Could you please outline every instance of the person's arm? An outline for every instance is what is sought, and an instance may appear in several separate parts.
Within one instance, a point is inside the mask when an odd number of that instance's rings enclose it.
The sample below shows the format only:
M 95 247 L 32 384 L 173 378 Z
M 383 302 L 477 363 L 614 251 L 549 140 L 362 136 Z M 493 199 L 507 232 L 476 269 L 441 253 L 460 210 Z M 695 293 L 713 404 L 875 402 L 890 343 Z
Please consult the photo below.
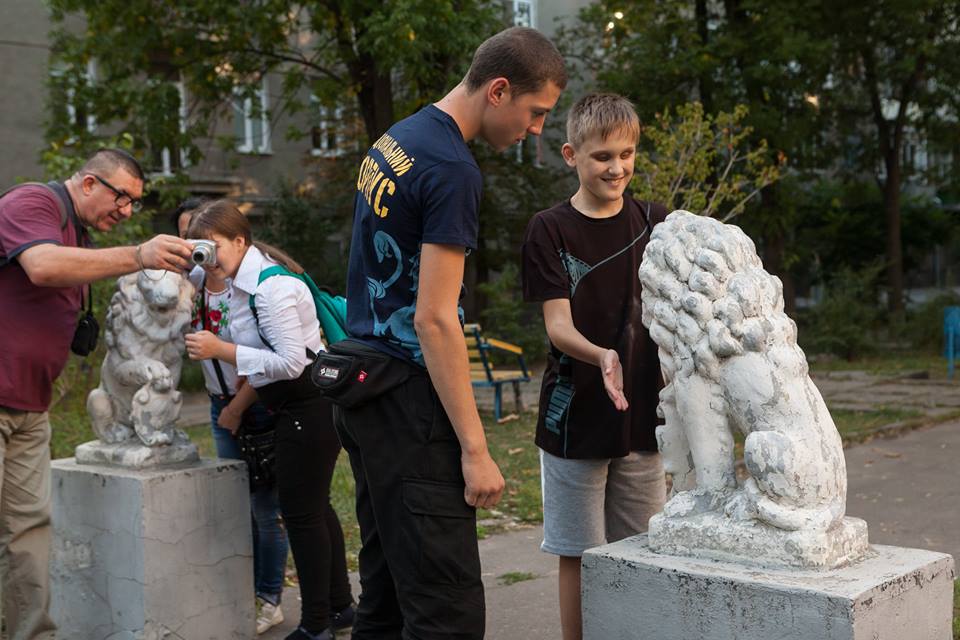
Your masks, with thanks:
M 188 333 L 185 337 L 185 343 L 188 356 L 193 360 L 216 359 L 237 366 L 237 345 L 223 340 L 208 330 L 203 330 L 192 333 Z
M 467 349 L 458 315 L 458 301 L 464 270 L 465 255 L 463 247 L 425 243 L 422 247 L 418 290 L 414 323 L 430 378 L 455 431 L 462 449 L 461 465 L 465 482 L 464 500 L 472 506 L 488 508 L 497 505 L 504 488 L 504 480 L 498 467 L 490 455 L 472 389 Z
M 258 397 L 256 390 L 250 385 L 245 383 L 245 381 L 241 381 L 239 385 L 236 393 L 227 406 L 224 407 L 218 417 L 218 425 L 228 430 L 234 435 L 241 424 L 243 414 L 247 409 L 257 401 Z
M 566 298 L 548 299 L 543 304 L 544 322 L 549 339 L 559 350 L 580 361 L 597 366 L 601 369 L 605 390 L 617 409 L 624 412 L 629 406 L 623 392 L 623 382 L 622 369 L 617 352 L 613 349 L 608 349 L 594 344 L 578 331 L 573 322 L 570 300 Z
M 301 375 L 308 364 L 303 325 L 298 308 L 298 298 L 306 299 L 313 310 L 313 300 L 305 284 L 295 278 L 278 276 L 266 280 L 257 288 L 256 299 L 259 331 L 269 343 L 271 348 L 259 348 L 226 342 L 207 330 L 185 335 L 188 356 L 194 360 L 214 358 L 233 364 L 241 376 L 261 375 L 272 380 L 292 380 Z
M 128 246 L 93 249 L 66 246 L 50 243 L 37 244 L 22 251 L 16 258 L 34 285 L 48 287 L 68 287 L 90 283 L 97 280 L 131 273 L 143 268 L 182 272 L 189 267 L 192 245 L 174 236 L 159 235 L 137 246 Z

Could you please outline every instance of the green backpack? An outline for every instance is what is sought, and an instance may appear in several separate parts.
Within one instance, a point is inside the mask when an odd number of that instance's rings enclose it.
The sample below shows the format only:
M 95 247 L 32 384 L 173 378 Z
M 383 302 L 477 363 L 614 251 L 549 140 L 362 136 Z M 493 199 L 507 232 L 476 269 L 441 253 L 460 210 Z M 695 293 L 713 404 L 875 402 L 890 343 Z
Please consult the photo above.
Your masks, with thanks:
M 275 265 L 261 271 L 259 276 L 258 285 L 268 278 L 277 275 L 285 275 L 297 278 L 306 284 L 314 299 L 318 320 L 325 339 L 328 345 L 332 345 L 349 337 L 346 320 L 346 299 L 342 296 L 335 296 L 318 286 L 306 272 L 299 274 L 293 272 L 281 265 Z M 255 293 L 249 297 L 249 306 L 256 319 Z

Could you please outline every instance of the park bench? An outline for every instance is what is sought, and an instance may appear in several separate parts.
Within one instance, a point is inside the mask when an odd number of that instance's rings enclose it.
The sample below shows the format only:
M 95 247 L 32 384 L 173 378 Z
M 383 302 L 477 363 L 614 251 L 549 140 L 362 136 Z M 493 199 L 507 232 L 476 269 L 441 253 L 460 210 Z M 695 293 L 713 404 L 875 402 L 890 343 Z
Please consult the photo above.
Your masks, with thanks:
M 956 357 L 960 356 L 960 306 L 949 306 L 944 308 L 944 338 L 945 342 L 944 351 L 944 355 L 948 362 L 948 377 L 952 379 L 954 374 L 954 361 Z
M 521 347 L 483 335 L 479 324 L 465 324 L 464 331 L 471 368 L 471 379 L 474 387 L 494 387 L 494 417 L 498 422 L 502 416 L 502 385 L 509 383 L 513 385 L 517 413 L 522 412 L 523 406 L 519 384 L 523 382 L 529 382 L 531 378 L 527 369 Z M 506 354 L 515 368 L 508 369 L 495 367 L 491 357 L 495 353 Z

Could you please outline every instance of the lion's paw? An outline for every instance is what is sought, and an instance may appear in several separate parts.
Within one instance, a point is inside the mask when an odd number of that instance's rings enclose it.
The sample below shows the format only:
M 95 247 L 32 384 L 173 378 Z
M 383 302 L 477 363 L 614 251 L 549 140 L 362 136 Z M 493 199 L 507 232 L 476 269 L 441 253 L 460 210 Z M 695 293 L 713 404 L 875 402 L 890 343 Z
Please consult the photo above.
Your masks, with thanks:
M 141 430 L 137 432 L 140 439 L 146 446 L 158 446 L 170 444 L 172 443 L 174 438 L 172 430 Z
M 666 503 L 663 510 L 664 515 L 668 517 L 685 517 L 720 510 L 730 495 L 730 491 L 710 491 L 702 489 L 693 490 L 680 492 Z
M 724 512 L 730 519 L 743 521 L 756 519 L 758 514 L 755 501 L 744 491 L 738 491 L 730 498 L 726 502 L 724 506 Z
M 97 430 L 97 434 L 100 440 L 105 443 L 110 444 L 120 443 L 126 441 L 134 436 L 134 431 L 129 427 L 118 423 L 114 423 Z

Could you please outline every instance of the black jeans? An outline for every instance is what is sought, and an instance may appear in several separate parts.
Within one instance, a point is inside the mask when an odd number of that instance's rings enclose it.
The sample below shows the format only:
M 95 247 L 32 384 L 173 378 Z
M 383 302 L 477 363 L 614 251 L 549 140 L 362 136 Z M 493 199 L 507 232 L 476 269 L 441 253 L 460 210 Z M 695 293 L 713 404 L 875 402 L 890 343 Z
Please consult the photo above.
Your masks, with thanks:
M 484 636 L 485 608 L 476 533 L 476 510 L 465 503 L 460 445 L 425 371 L 421 372 L 371 402 L 353 409 L 334 408 L 335 421 L 344 447 L 349 455 L 356 483 L 357 513 L 362 539 L 359 561 L 361 592 L 352 638 L 357 640 L 401 638 L 405 640 L 478 639 Z
M 338 517 L 331 504 L 329 496 L 334 467 L 341 447 L 332 423 L 332 408 L 328 401 L 316 396 L 288 401 L 276 409 L 276 478 L 281 509 L 300 584 L 301 598 L 301 625 L 312 633 L 318 633 L 330 626 L 330 614 L 348 607 L 352 600 L 346 564 L 343 533 Z

